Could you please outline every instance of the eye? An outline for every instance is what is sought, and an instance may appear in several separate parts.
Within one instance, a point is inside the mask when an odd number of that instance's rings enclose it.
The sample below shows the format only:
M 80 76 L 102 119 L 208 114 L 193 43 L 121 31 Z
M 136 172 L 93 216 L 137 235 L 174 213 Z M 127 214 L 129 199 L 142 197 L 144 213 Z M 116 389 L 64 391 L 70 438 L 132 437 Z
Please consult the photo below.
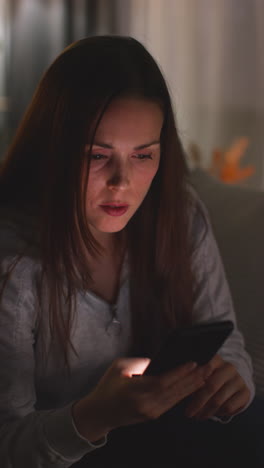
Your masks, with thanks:
M 102 160 L 103 159 L 107 158 L 107 156 L 103 154 L 99 153 L 95 153 L 91 154 L 91 160 L 98 161 Z
M 140 160 L 152 159 L 152 155 L 150 154 L 138 154 L 137 153 L 136 158 Z

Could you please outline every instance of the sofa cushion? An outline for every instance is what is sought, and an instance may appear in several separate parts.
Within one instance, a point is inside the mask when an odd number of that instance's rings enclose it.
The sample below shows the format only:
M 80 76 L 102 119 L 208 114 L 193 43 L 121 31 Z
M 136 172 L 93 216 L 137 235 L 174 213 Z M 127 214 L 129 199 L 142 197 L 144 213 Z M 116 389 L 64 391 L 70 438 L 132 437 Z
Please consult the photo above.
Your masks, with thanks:
M 191 182 L 208 209 L 215 236 L 220 250 L 231 292 L 237 317 L 238 325 L 244 336 L 247 350 L 251 356 L 253 364 L 257 395 L 264 397 L 264 192 L 237 186 L 226 185 L 216 180 L 205 172 L 199 169 L 191 171 Z

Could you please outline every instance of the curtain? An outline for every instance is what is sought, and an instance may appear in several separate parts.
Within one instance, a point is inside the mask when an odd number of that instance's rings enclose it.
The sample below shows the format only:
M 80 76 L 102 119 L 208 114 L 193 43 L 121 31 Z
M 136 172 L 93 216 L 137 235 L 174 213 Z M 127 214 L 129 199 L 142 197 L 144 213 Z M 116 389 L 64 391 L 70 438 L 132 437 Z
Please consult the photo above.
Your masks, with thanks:
M 41 77 L 46 69 L 64 47 L 74 41 L 93 34 L 110 34 L 115 32 L 115 0 L 70 0 L 0 0 L 0 152 L 2 156 L 6 145 L 11 139 Z M 6 142 L 1 138 L 1 134 L 7 135 Z M 5 23 L 5 31 L 1 27 Z M 8 110 L 6 105 L 8 101 Z
M 264 0 L 119 0 L 118 20 L 120 32 L 136 37 L 145 44 L 160 64 L 169 85 L 174 105 L 179 131 L 187 153 L 190 143 L 195 143 L 200 150 L 202 168 L 208 168 L 211 162 L 213 149 L 227 149 L 236 138 L 245 137 L 249 138 L 249 145 L 245 152 L 241 165 L 254 164 L 256 173 L 241 183 L 258 188 L 264 189 L 264 141 L 263 136 L 264 114 L 264 56 L 262 50 L 264 39 Z M 124 26 L 124 11 L 129 13 Z

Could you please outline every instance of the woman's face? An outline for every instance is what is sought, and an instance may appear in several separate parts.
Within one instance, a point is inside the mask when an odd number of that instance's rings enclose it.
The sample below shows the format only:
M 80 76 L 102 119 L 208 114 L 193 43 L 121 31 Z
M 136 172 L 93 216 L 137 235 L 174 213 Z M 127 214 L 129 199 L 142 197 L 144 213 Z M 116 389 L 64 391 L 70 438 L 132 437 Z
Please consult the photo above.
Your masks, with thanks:
M 103 234 L 115 233 L 123 229 L 141 204 L 148 191 L 159 166 L 160 156 L 160 137 L 163 120 L 163 113 L 158 103 L 138 98 L 118 98 L 111 103 L 105 112 L 97 129 L 91 153 L 91 160 L 86 197 L 87 216 L 90 229 L 95 238 L 99 240 L 105 237 Z M 89 150 L 89 144 L 85 149 Z

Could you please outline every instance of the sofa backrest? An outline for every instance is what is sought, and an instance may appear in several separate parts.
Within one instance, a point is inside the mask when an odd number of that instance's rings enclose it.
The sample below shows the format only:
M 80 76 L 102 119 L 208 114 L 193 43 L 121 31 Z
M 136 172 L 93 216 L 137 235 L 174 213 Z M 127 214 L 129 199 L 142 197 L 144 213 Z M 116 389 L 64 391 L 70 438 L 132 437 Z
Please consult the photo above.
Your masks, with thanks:
M 242 187 L 227 185 L 219 182 L 205 172 L 199 169 L 194 169 L 191 174 L 191 182 L 207 208 L 224 265 L 232 296 L 237 317 L 238 325 L 244 336 L 247 350 L 252 358 L 257 395 L 264 397 L 264 192 L 254 190 Z

